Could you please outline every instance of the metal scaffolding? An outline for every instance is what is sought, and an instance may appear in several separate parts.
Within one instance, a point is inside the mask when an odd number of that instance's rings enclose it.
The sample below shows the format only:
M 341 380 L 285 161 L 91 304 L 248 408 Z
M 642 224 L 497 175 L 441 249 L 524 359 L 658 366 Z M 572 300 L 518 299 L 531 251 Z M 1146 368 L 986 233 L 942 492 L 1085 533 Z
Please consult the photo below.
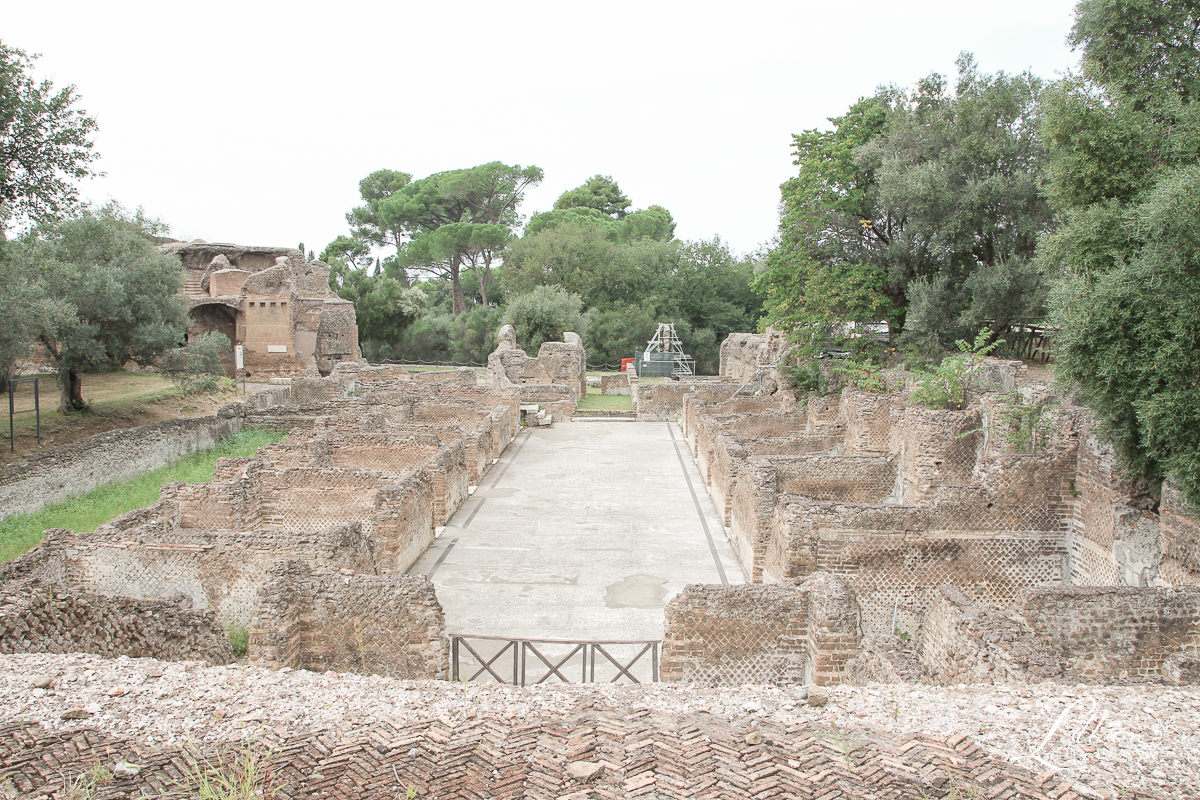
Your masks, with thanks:
M 674 323 L 659 323 L 655 334 L 648 343 L 643 355 L 642 362 L 661 366 L 664 372 L 658 373 L 675 379 L 695 375 L 695 360 L 685 353 L 682 343 L 675 330 Z

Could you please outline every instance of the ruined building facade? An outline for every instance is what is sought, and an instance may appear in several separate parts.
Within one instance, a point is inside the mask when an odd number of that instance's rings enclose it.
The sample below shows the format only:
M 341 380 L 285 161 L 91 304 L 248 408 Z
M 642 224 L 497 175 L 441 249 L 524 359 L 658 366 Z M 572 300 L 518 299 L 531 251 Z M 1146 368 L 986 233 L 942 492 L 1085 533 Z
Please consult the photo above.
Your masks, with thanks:
M 188 339 L 214 330 L 226 336 L 232 344 L 225 365 L 231 377 L 234 369 L 233 345 L 245 345 L 245 370 L 249 378 L 263 378 L 329 374 L 339 361 L 357 361 L 360 357 L 354 305 L 332 293 L 328 283 L 328 266 L 321 261 L 307 261 L 301 249 L 258 247 L 199 242 L 177 242 L 160 246 L 161 251 L 181 257 L 189 316 Z

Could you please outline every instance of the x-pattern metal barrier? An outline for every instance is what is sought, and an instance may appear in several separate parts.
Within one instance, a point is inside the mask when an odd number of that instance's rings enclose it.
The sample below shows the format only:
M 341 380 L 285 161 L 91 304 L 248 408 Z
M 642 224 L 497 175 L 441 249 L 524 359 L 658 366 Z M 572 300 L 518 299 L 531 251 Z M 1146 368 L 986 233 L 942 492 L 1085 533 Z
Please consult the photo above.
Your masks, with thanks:
M 590 683 L 599 681 L 641 683 L 659 681 L 660 640 L 641 640 L 578 641 L 549 639 L 519 639 L 451 634 L 451 680 L 465 682 L 493 680 L 500 684 L 524 686 L 549 682 Z

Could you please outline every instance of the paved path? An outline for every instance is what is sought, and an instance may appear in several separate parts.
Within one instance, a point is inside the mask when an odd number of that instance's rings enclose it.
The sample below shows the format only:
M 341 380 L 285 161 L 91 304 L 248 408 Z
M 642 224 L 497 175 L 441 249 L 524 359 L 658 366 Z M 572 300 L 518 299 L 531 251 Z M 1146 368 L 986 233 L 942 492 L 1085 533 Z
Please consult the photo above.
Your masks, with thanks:
M 476 492 L 456 513 L 440 538 L 410 572 L 430 575 L 446 612 L 448 630 L 457 633 L 521 638 L 596 639 L 661 639 L 665 603 L 688 583 L 741 583 L 745 580 L 677 425 L 659 422 L 578 421 L 522 432 L 485 477 Z

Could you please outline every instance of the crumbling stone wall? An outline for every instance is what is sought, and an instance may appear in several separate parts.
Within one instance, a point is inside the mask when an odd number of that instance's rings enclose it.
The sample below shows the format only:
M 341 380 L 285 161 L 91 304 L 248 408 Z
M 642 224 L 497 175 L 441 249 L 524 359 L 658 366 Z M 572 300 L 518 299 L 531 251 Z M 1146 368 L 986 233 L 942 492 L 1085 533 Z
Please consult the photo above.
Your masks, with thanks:
M 601 380 L 601 393 L 604 395 L 631 395 L 629 376 L 625 371 L 617 374 L 607 375 L 600 376 Z
M 91 594 L 147 599 L 168 599 L 199 611 L 213 611 L 221 624 L 248 627 L 257 607 L 260 590 L 270 566 L 282 558 L 296 558 L 373 575 L 376 570 L 373 542 L 356 522 L 317 531 L 219 531 L 176 528 L 169 523 L 123 526 L 121 518 L 90 533 L 51 531 L 41 546 L 63 561 L 61 584 Z
M 555 420 L 569 421 L 581 397 L 586 396 L 586 353 L 579 335 L 572 332 L 563 333 L 563 342 L 546 342 L 542 344 L 536 358 L 529 357 L 517 344 L 514 327 L 506 324 L 499 329 L 497 349 L 488 356 L 488 384 L 499 389 L 518 389 L 522 404 L 537 404 L 549 410 Z
M 1200 585 L 1200 520 L 1195 508 L 1186 502 L 1172 482 L 1168 480 L 1163 483 L 1159 518 L 1159 551 L 1163 555 L 1158 567 L 1158 579 L 1171 586 L 1191 586 Z M 1138 570 L 1148 579 L 1152 571 L 1153 557 L 1144 560 L 1151 562 L 1149 570 Z M 1127 537 L 1122 541 L 1129 541 L 1134 537 Z
M 1093 682 L 1129 678 L 1156 678 L 1160 676 L 1164 662 L 1175 653 L 1200 653 L 1200 587 L 1186 587 L 1174 589 L 1118 587 L 1062 586 L 1029 589 L 1017 609 L 1064 662 L 1064 675 L 1068 680 Z
M 803 584 L 759 585 L 689 585 L 667 605 L 660 673 L 663 682 L 697 683 L 708 686 L 735 686 L 747 683 L 783 685 L 806 683 L 838 683 L 848 658 L 856 651 L 858 636 L 858 609 L 852 593 L 843 582 L 829 575 L 815 575 Z
M 250 662 L 261 666 L 346 671 L 408 679 L 445 679 L 448 673 L 449 647 L 444 631 L 444 614 L 434 592 L 433 584 L 424 576 L 374 576 L 315 568 L 306 561 L 289 560 L 276 563 L 263 590 L 259 613 L 250 629 Z
M 1063 663 L 1059 656 L 1025 620 L 1013 612 L 987 606 L 978 606 L 956 586 L 944 585 L 933 593 L 931 605 L 920 631 L 919 644 L 920 660 L 934 683 L 951 684 L 961 683 L 984 684 L 1037 681 L 1061 678 L 1064 672 Z
M 650 383 L 639 379 L 634 405 L 638 421 L 673 421 L 682 417 L 685 397 L 694 394 L 704 401 L 718 401 L 727 399 L 739 389 L 739 383 L 710 377 L 692 377 L 676 381 L 672 380 L 661 383 Z
M 897 629 L 914 635 L 924 619 L 932 591 L 946 583 L 962 586 L 976 601 L 1008 606 L 1029 586 L 1061 581 L 1067 554 L 1064 534 L 1055 531 L 957 530 L 932 525 L 933 516 L 928 509 L 876 505 L 848 506 L 783 496 L 765 538 L 762 580 L 769 582 L 789 581 L 822 570 L 843 577 L 853 588 L 863 610 L 863 633 L 892 633 L 893 616 Z
M 1071 482 L 1074 496 L 1071 538 L 1071 583 L 1079 585 L 1151 586 L 1162 583 L 1170 585 L 1195 585 L 1200 583 L 1200 537 L 1196 537 L 1196 511 L 1185 503 L 1169 482 L 1164 483 L 1160 513 L 1153 513 L 1149 487 L 1125 480 L 1121 473 L 1119 460 L 1111 444 L 1096 436 L 1094 421 L 1086 420 L 1082 425 L 1079 437 L 1077 470 Z
M 169 601 L 132 599 L 80 593 L 54 583 L 33 580 L 0 584 L 0 653 L 92 653 L 107 657 L 129 656 L 177 660 L 200 660 L 215 664 L 230 663 L 233 659 L 232 649 L 222 626 L 211 612 L 196 612 Z
M 753 456 L 791 456 L 823 454 L 832 455 L 841 449 L 841 438 L 824 434 L 804 434 L 775 438 L 764 438 L 738 439 L 719 429 L 711 441 L 711 447 L 700 451 L 707 454 L 705 476 L 709 482 L 712 498 L 725 527 L 730 527 L 732 523 L 733 494 L 738 476 L 749 458 Z M 705 436 L 697 436 L 697 445 L 704 440 Z
M 782 334 L 773 328 L 764 334 L 738 333 L 731 334 L 721 343 L 719 375 L 741 381 L 747 380 L 764 367 L 781 364 L 791 347 Z

